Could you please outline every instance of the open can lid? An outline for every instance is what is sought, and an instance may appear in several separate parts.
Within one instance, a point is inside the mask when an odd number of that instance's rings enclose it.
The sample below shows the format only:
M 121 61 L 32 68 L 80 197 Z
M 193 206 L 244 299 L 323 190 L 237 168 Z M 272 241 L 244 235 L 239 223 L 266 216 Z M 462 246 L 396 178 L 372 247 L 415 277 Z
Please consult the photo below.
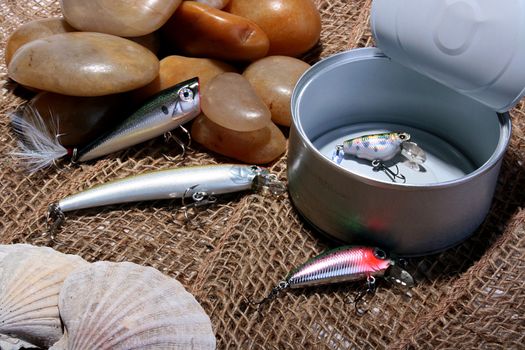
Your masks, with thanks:
M 508 0 L 502 1 L 482 0 L 373 0 L 371 17 L 372 29 L 377 45 L 386 55 L 400 63 L 488 106 L 498 112 L 505 112 L 513 108 L 525 94 L 525 0 Z

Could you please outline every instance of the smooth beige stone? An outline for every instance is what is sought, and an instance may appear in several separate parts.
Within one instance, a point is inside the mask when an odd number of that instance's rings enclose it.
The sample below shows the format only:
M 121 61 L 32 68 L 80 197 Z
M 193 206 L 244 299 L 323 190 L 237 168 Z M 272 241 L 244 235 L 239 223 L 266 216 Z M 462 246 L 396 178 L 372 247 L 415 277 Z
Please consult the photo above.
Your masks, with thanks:
M 182 3 L 175 13 L 163 28 L 163 32 L 167 40 L 187 55 L 212 58 L 223 60 L 231 60 L 240 61 L 255 60 L 265 56 L 269 47 L 268 37 L 260 27 L 248 19 L 228 13 L 194 1 L 187 1 Z
M 212 121 L 228 129 L 244 132 L 258 130 L 267 126 L 271 121 L 271 114 L 269 110 L 261 99 L 256 93 L 250 84 L 241 74 L 228 72 L 218 75 L 209 82 L 202 91 L 201 107 L 204 114 Z
M 276 159 L 286 151 L 286 138 L 275 124 L 270 123 L 265 127 L 259 130 L 248 132 L 240 132 L 225 128 L 213 122 L 201 114 L 193 123 L 191 132 L 192 138 L 210 150 L 246 163 L 255 164 L 266 164 Z
M 54 129 L 59 135 L 59 141 L 64 146 L 78 146 L 92 141 L 99 136 L 108 131 L 117 123 L 127 117 L 130 113 L 127 101 L 127 95 L 123 94 L 111 95 L 96 97 L 83 97 L 69 96 L 46 92 L 42 92 L 33 98 L 29 105 L 37 111 L 49 127 Z
M 321 29 L 321 22 L 319 12 L 312 0 L 231 0 L 226 10 L 234 14 L 248 18 L 258 24 L 268 36 L 270 40 L 270 49 L 267 55 L 275 55 L 298 56 L 304 53 L 314 46 L 319 41 Z
M 301 76 L 310 66 L 310 65 L 298 59 L 285 56 L 269 56 L 253 63 L 244 70 L 243 75 L 249 82 L 271 111 L 273 121 L 277 124 L 290 127 L 292 121 L 291 110 L 291 98 L 294 87 Z
M 18 49 L 25 44 L 34 40 L 47 37 L 51 35 L 77 31 L 72 27 L 62 18 L 50 18 L 48 19 L 42 19 L 29 22 L 17 28 L 16 31 L 11 34 L 7 41 L 5 52 L 5 56 L 6 66 L 8 66 L 13 56 Z
M 180 4 L 182 0 L 60 0 L 63 15 L 70 25 L 80 30 L 106 33 L 126 37 L 137 37 L 149 34 L 160 28 L 171 16 Z
M 196 1 L 207 5 L 215 8 L 220 9 L 224 8 L 229 2 L 229 0 L 196 0 Z
M 155 55 L 142 46 L 129 40 L 107 34 L 97 33 L 76 32 L 55 35 L 33 41 L 23 46 L 17 51 L 8 67 L 9 76 L 20 84 L 47 91 L 76 96 L 100 96 L 128 91 L 144 86 L 150 82 L 158 75 L 159 63 Z
M 166 57 L 160 61 L 160 66 L 159 75 L 151 83 L 136 91 L 136 96 L 141 100 L 151 96 L 158 92 L 174 85 L 178 83 L 195 77 L 199 78 L 201 92 L 207 86 L 210 80 L 219 74 L 226 72 L 234 72 L 236 69 L 232 66 L 223 62 L 216 60 L 204 58 L 194 58 L 174 55 Z

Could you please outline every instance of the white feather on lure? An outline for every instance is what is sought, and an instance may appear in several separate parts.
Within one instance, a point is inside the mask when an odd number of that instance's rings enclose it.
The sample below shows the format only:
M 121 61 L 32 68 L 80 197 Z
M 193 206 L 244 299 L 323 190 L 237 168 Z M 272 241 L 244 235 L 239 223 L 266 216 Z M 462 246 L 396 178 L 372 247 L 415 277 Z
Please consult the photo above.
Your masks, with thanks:
M 59 127 L 57 118 L 51 113 L 52 122 L 50 128 L 43 119 L 37 109 L 28 104 L 27 106 L 12 113 L 11 118 L 13 128 L 20 138 L 18 145 L 18 150 L 11 152 L 11 155 L 23 162 L 30 172 L 33 173 L 43 168 L 53 165 L 57 159 L 60 159 L 68 154 L 68 150 L 60 144 L 59 139 L 60 135 L 58 131 Z

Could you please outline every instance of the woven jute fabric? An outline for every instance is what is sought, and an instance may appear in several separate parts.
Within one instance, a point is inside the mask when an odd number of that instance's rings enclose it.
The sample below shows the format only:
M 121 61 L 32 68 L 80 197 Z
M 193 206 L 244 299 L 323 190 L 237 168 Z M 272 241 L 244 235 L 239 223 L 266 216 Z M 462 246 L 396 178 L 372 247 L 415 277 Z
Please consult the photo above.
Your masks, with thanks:
M 492 207 L 486 221 L 467 241 L 440 254 L 410 260 L 408 268 L 418 283 L 407 295 L 382 285 L 370 302 L 371 308 L 363 317 L 357 316 L 348 298 L 362 286 L 357 283 L 290 292 L 275 300 L 260 315 L 247 305 L 246 298 L 261 298 L 295 266 L 330 247 L 330 243 L 304 225 L 287 196 L 275 198 L 248 193 L 222 197 L 216 205 L 199 210 L 189 223 L 185 221 L 178 210 L 180 202 L 160 201 L 89 210 L 71 214 L 53 242 L 46 236 L 45 215 L 48 204 L 70 194 L 97 184 L 150 170 L 201 164 L 213 164 L 231 161 L 196 146 L 184 157 L 169 161 L 162 154 L 171 154 L 170 146 L 158 140 L 81 165 L 60 164 L 56 167 L 30 175 L 17 165 L 9 155 L 17 142 L 10 128 L 8 113 L 26 101 L 24 96 L 18 96 L 7 76 L 7 69 L 2 64 L 2 102 L 0 111 L 0 244 L 25 243 L 50 246 L 62 252 L 77 254 L 88 260 L 130 261 L 154 267 L 179 280 L 196 296 L 210 316 L 221 348 L 301 349 L 462 348 L 498 349 L 523 348 L 525 339 L 525 212 L 522 208 L 525 198 L 525 104 L 521 103 L 512 111 L 513 134 L 503 165 Z M 347 49 L 373 45 L 369 27 L 370 0 L 317 0 L 323 23 L 321 42 L 306 58 L 311 62 Z M 1 61 L 7 36 L 20 25 L 34 19 L 60 15 L 58 0 L 0 0 Z M 286 155 L 270 166 L 281 179 L 286 180 Z

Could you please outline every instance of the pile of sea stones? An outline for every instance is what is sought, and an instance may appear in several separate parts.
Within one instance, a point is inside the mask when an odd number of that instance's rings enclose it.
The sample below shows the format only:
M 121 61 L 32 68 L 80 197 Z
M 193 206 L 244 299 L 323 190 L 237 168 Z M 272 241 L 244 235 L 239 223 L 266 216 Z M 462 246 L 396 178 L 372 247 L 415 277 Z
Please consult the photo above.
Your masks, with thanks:
M 203 0 L 193 1 L 171 0 L 60 0 L 64 18 L 43 19 L 25 24 L 12 34 L 7 43 L 6 58 L 10 77 L 20 84 L 39 93 L 33 104 L 45 118 L 54 113 L 60 118 L 61 134 L 67 135 L 60 141 L 66 146 L 75 146 L 89 141 L 115 120 L 123 118 L 130 101 L 139 104 L 161 90 L 196 76 L 200 77 L 203 113 L 192 123 L 192 137 L 208 149 L 244 162 L 260 164 L 271 162 L 286 150 L 286 139 L 276 124 L 287 127 L 291 125 L 290 100 L 293 87 L 309 65 L 296 58 L 312 48 L 319 40 L 321 26 L 319 13 L 312 0 Z

